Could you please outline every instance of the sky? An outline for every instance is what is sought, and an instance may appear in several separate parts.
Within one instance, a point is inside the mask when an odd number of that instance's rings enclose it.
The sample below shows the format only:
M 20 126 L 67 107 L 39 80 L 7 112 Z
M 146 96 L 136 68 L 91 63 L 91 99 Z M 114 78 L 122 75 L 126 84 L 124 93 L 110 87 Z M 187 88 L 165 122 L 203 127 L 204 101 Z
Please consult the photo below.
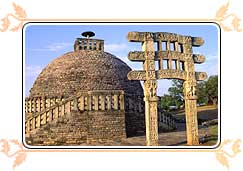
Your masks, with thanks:
M 85 31 L 91 31 L 95 32 L 95 39 L 103 39 L 105 42 L 105 51 L 111 53 L 119 58 L 129 65 L 134 70 L 142 70 L 142 62 L 130 62 L 127 57 L 129 51 L 141 51 L 141 43 L 129 42 L 126 37 L 128 32 L 132 31 L 163 32 L 168 32 L 197 37 L 203 37 L 205 44 L 199 47 L 193 47 L 193 54 L 202 54 L 207 58 L 204 64 L 195 64 L 195 71 L 200 71 L 207 72 L 208 76 L 214 75 L 218 75 L 219 51 L 219 33 L 218 26 L 214 24 L 190 23 L 192 24 L 180 23 L 137 23 L 111 23 L 107 24 L 101 23 L 83 23 L 69 24 L 71 23 L 63 24 L 40 24 L 29 24 L 24 27 L 24 53 L 25 85 L 25 96 L 29 96 L 29 91 L 40 72 L 52 61 L 56 58 L 68 52 L 73 51 L 73 45 L 76 38 L 81 37 L 81 33 Z M 166 93 L 171 84 L 171 80 L 159 80 L 157 94 L 162 95 Z

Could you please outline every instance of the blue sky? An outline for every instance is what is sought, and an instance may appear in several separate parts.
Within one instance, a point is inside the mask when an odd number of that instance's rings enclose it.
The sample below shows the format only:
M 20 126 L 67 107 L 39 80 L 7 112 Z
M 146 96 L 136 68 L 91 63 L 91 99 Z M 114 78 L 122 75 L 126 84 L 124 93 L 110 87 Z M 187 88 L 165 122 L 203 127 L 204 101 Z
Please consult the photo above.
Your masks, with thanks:
M 131 62 L 126 58 L 129 51 L 141 51 L 141 43 L 136 43 L 128 42 L 126 38 L 127 33 L 131 31 L 140 31 L 163 32 L 170 32 L 184 35 L 188 35 L 198 37 L 203 37 L 205 42 L 203 46 L 193 48 L 193 52 L 196 53 L 203 54 L 206 58 L 206 62 L 203 64 L 196 64 L 195 71 L 203 71 L 207 72 L 209 76 L 218 74 L 218 62 L 219 58 L 218 47 L 218 29 L 216 25 L 210 24 L 182 24 L 170 24 L 170 25 L 161 23 L 137 24 L 112 24 L 106 25 L 104 24 L 95 24 L 55 25 L 29 25 L 25 26 L 24 34 L 25 44 L 24 48 L 25 68 L 25 95 L 28 96 L 30 89 L 41 70 L 56 58 L 65 53 L 73 50 L 73 45 L 76 38 L 81 37 L 81 33 L 85 31 L 92 31 L 96 34 L 94 38 L 105 40 L 105 51 L 113 54 L 125 62 L 134 70 L 142 69 L 142 63 L 138 62 Z M 164 95 L 172 82 L 169 80 L 159 80 L 158 95 Z

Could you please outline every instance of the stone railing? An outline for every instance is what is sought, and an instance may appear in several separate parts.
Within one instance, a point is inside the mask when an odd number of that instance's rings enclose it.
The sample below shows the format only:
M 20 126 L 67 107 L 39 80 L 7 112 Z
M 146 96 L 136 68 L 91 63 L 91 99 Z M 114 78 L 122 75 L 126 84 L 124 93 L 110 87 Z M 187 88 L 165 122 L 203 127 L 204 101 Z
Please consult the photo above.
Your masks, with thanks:
M 97 91 L 99 90 L 95 91 L 79 92 L 77 96 L 68 98 L 55 103 L 55 104 L 51 105 L 47 108 L 42 108 L 45 109 L 39 112 L 32 112 L 31 114 L 27 115 L 25 123 L 25 133 L 27 134 L 31 131 L 41 127 L 41 126 L 45 125 L 50 122 L 59 118 L 70 115 L 72 110 L 73 111 L 78 111 L 76 110 L 82 111 L 115 110 L 124 110 L 124 91 L 119 90 L 107 91 Z
M 176 121 L 174 117 L 172 115 L 165 112 L 159 109 L 158 112 L 158 123 L 159 127 L 167 129 L 175 129 L 176 127 Z
M 51 98 L 43 97 L 27 98 L 29 97 L 25 98 L 25 113 L 34 113 L 44 111 L 44 110 L 49 108 L 65 100 L 65 98 L 63 97 L 53 97 Z
M 83 50 L 95 50 L 104 51 L 104 40 L 98 39 L 93 39 L 81 38 L 77 38 L 74 45 L 74 51 Z
M 144 103 L 144 96 L 139 95 L 135 95 L 127 94 L 125 96 L 125 108 L 126 112 L 136 113 L 136 112 L 140 113 L 144 113 L 145 112 Z M 176 121 L 174 117 L 170 114 L 162 110 L 160 106 L 158 106 L 158 123 L 160 127 L 163 127 L 167 129 L 172 129 L 176 128 Z
M 144 99 L 143 101 L 144 96 L 138 95 L 126 94 L 125 97 L 125 110 L 128 112 L 136 112 L 141 113 L 143 112 L 144 114 Z

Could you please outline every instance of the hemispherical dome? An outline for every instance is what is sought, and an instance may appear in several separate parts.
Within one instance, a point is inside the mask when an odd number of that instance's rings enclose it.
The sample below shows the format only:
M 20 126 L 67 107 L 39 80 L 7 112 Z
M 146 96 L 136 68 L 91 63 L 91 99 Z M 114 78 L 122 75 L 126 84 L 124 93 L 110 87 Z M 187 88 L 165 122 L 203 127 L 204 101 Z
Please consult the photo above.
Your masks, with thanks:
M 33 86 L 30 91 L 30 97 L 34 97 L 45 96 L 49 97 L 60 96 L 69 97 L 76 94 L 80 91 L 93 90 L 123 90 L 127 93 L 132 94 L 138 94 L 143 95 L 143 90 L 139 81 L 131 81 L 127 79 L 127 73 L 132 70 L 128 65 L 113 55 L 106 52 L 94 50 L 78 50 L 80 51 L 70 52 L 65 54 L 57 58 L 45 67 L 36 80 Z

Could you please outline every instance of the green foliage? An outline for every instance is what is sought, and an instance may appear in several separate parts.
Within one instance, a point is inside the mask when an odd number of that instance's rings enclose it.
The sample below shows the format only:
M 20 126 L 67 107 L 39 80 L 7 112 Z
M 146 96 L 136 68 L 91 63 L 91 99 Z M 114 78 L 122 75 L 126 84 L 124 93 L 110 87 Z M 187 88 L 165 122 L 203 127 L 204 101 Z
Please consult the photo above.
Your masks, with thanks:
M 210 104 L 214 104 L 215 106 L 218 102 L 218 76 L 216 75 L 212 76 L 210 76 L 206 83 L 206 92 L 208 99 L 208 103 Z
M 208 99 L 207 101 L 206 86 L 206 81 L 200 81 L 202 82 L 198 82 L 197 87 L 197 94 L 198 98 L 197 103 L 202 104 L 207 104 Z
M 201 104 L 212 104 L 216 105 L 218 100 L 218 76 L 216 75 L 214 76 L 210 76 L 207 81 L 202 81 L 198 82 L 197 89 L 198 103 Z M 179 109 L 184 103 L 183 88 L 183 81 L 181 80 L 172 80 L 172 85 L 168 90 L 169 94 L 165 94 L 165 95 L 161 97 L 161 107 L 165 110 L 169 110 L 170 108 L 170 106 L 175 106 Z
M 180 106 L 184 104 L 183 93 L 183 81 L 181 80 L 172 80 L 172 88 L 171 86 L 168 90 L 169 94 L 168 96 L 167 94 L 161 97 L 161 106 L 163 109 L 168 111 L 170 108 L 170 106 L 177 106 L 175 107 L 180 108 Z
M 173 98 L 169 95 L 165 94 L 165 95 L 161 97 L 161 105 L 162 109 L 163 109 L 167 111 L 169 110 L 169 106 L 175 105 L 173 103 Z
M 197 89 L 198 103 L 212 104 L 216 105 L 218 100 L 218 76 L 216 75 L 212 76 L 210 76 L 207 81 L 198 82 Z

